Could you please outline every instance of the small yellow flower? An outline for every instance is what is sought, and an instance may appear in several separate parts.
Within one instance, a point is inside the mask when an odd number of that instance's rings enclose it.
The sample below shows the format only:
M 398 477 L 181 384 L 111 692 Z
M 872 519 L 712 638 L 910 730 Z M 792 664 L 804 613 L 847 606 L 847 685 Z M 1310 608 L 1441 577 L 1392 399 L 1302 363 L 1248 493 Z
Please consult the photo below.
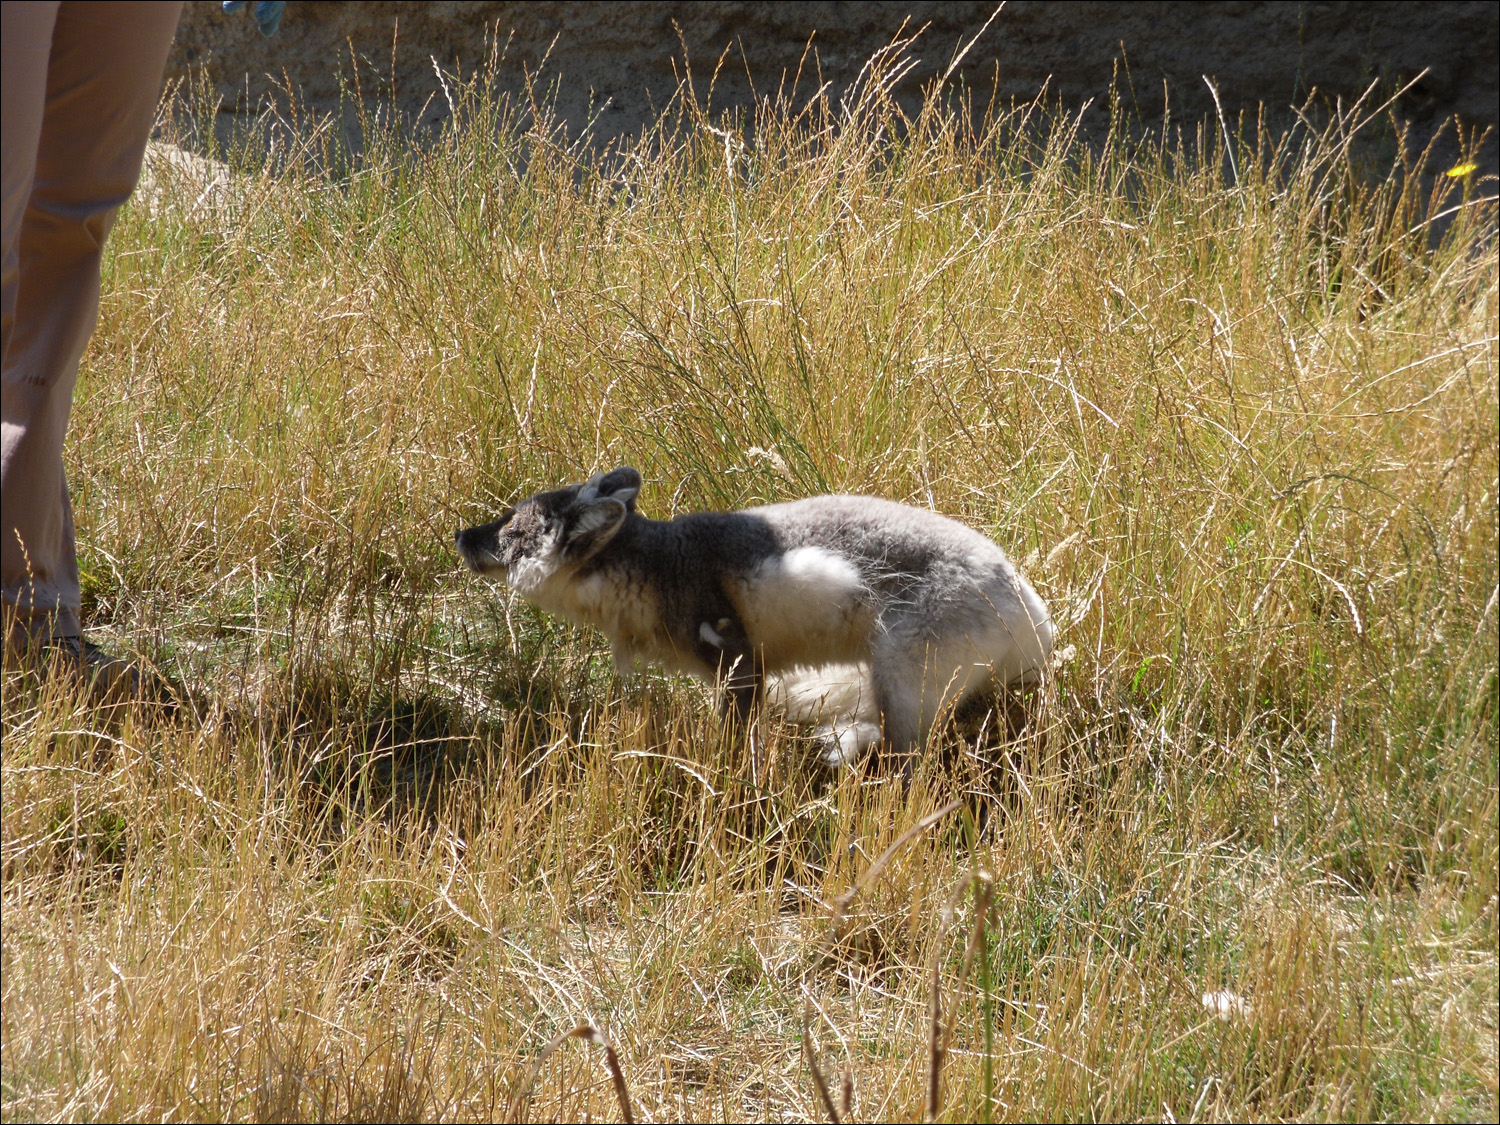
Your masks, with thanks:
M 1473 162 L 1467 162 L 1456 166 L 1446 171 L 1445 176 L 1449 178 L 1457 179 L 1465 177 L 1477 170 L 1477 164 Z

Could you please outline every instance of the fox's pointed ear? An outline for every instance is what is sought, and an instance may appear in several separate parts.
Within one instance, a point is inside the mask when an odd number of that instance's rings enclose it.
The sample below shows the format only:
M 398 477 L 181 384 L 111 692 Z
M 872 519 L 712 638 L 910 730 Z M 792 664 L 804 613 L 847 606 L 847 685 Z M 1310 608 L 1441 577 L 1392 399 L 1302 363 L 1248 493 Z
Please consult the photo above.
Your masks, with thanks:
M 597 497 L 614 499 L 625 505 L 628 510 L 634 510 L 635 500 L 642 485 L 642 478 L 638 471 L 631 467 L 625 466 L 606 473 L 597 474 L 589 480 L 580 494 L 580 499 Z
M 627 506 L 617 499 L 611 497 L 593 500 L 581 506 L 576 505 L 565 534 L 563 548 L 564 556 L 575 561 L 581 561 L 593 555 L 610 541 L 623 525 L 628 514 Z

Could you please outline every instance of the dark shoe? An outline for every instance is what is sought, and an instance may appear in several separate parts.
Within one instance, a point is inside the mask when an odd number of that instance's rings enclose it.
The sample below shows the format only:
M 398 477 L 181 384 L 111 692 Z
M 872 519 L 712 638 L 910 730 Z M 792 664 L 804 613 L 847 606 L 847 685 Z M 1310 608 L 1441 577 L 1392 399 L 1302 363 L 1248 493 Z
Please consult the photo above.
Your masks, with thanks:
M 103 702 L 118 702 L 143 698 L 143 681 L 139 667 L 135 663 L 109 653 L 82 637 L 62 637 L 54 639 L 43 648 L 42 657 L 44 664 L 51 670 L 76 677 L 88 687 L 91 694 Z
M 23 670 L 44 680 L 62 676 L 82 686 L 94 704 L 105 705 L 132 702 L 155 703 L 173 711 L 182 701 L 182 695 L 169 682 L 136 661 L 115 655 L 79 636 L 39 636 L 13 630 L 6 636 L 4 665 L 7 671 Z
M 64 677 L 82 684 L 95 703 L 118 703 L 142 698 L 144 685 L 140 669 L 131 661 L 112 655 L 89 641 L 77 636 L 51 637 L 13 631 L 7 636 L 5 648 L 5 669 L 25 670 L 44 679 Z

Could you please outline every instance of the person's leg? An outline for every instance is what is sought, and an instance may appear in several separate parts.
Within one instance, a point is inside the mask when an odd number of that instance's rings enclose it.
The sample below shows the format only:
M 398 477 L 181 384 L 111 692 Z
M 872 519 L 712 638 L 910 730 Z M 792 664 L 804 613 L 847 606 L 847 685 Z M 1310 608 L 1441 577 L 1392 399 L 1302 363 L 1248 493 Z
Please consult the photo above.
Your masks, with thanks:
M 58 1 L 29 3 L 6 0 L 0 4 L 0 180 L 4 180 L 0 195 L 3 202 L 0 271 L 0 357 L 8 348 L 15 315 L 19 259 L 19 238 L 21 223 L 31 191 L 46 98 L 47 73 Z
M 3 402 L 0 406 L 0 589 L 7 610 L 30 632 L 59 637 L 78 637 L 79 591 L 71 512 L 61 454 L 79 361 L 97 318 L 102 248 L 118 210 L 136 184 L 159 97 L 161 77 L 181 3 L 62 2 L 54 10 L 31 186 L 13 242 L 12 179 L 21 180 L 27 134 L 23 126 L 15 134 L 17 161 L 13 170 L 11 123 L 34 119 L 33 87 L 18 75 L 15 113 L 11 104 L 12 26 L 16 26 L 15 55 L 35 71 L 35 38 L 43 22 L 23 4 L 5 4 L 5 237 Z
M 15 316 L 19 270 L 19 235 L 32 184 L 46 98 L 47 73 L 58 3 L 27 3 L 5 0 L 0 5 L 0 181 L 0 221 L 0 354 L 1 358 L 8 349 Z M 0 551 L 4 597 L 1 606 L 7 651 L 21 639 L 30 621 L 15 621 L 20 583 L 25 579 L 24 570 L 12 575 L 9 552 Z M 9 517 L 13 504 L 23 505 L 21 479 L 10 473 L 7 461 L 0 461 L 0 477 L 4 483 L 0 517 L 0 539 L 14 538 Z M 8 392 L 4 412 L 5 429 L 12 425 Z M 24 426 L 27 420 L 18 417 L 16 424 Z

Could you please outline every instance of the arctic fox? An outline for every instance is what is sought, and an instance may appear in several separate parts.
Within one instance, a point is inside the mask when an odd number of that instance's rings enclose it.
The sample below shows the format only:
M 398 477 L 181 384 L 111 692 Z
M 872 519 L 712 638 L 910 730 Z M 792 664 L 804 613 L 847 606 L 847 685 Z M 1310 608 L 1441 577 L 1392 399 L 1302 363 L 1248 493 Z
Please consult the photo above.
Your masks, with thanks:
M 544 609 L 603 631 L 622 670 L 640 659 L 658 662 L 720 683 L 726 702 L 747 719 L 758 700 L 778 705 L 796 721 L 819 722 L 829 766 L 843 765 L 875 743 L 909 766 L 941 711 L 991 684 L 1014 685 L 1035 681 L 1047 666 L 1056 632 L 1046 604 L 995 543 L 961 523 L 922 509 L 867 496 L 829 495 L 731 512 L 693 513 L 658 522 L 634 510 L 643 479 L 634 468 L 621 467 L 578 484 L 536 494 L 487 524 L 457 532 L 457 549 L 473 571 L 498 578 Z

